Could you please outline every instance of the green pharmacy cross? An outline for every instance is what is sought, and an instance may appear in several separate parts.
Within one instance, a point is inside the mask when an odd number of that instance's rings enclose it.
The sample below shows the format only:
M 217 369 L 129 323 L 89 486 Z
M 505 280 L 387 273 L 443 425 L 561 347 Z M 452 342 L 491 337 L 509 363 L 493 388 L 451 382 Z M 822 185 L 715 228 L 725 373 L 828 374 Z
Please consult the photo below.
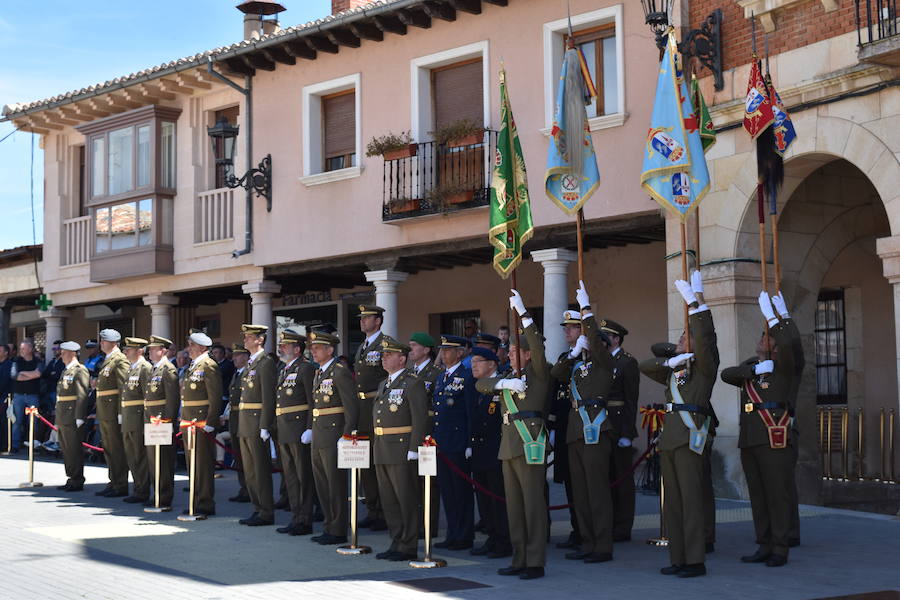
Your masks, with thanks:
M 35 305 L 40 309 L 38 310 L 44 311 L 48 310 L 53 304 L 52 300 L 45 294 L 42 293 L 39 298 L 35 301 Z

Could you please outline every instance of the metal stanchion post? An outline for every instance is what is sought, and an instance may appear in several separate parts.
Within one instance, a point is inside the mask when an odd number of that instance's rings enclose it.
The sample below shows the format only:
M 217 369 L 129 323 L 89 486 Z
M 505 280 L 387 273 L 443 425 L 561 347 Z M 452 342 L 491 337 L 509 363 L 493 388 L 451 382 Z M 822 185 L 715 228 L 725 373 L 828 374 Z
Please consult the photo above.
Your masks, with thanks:
M 664 547 L 668 546 L 667 532 L 665 522 L 665 511 L 664 507 L 665 497 L 665 488 L 662 474 L 660 474 L 660 532 L 659 537 L 647 539 L 647 544 L 659 547 Z
M 351 468 L 351 544 L 348 546 L 341 546 L 336 549 L 338 554 L 347 555 L 356 555 L 367 554 L 371 552 L 371 548 L 367 546 L 362 546 L 358 545 L 358 527 L 357 523 L 358 499 L 358 492 L 359 468 Z
M 878 482 L 886 480 L 885 469 L 885 461 L 884 457 L 885 449 L 884 429 L 885 423 L 885 414 L 884 407 L 881 406 L 879 420 L 879 431 L 880 463 L 880 476 L 875 478 L 874 481 Z
M 844 406 L 841 410 L 840 414 L 841 418 L 841 444 L 843 471 L 843 477 L 839 480 L 845 482 L 849 481 L 849 451 L 848 447 L 849 435 L 849 407 Z
M 190 450 L 189 481 L 189 514 L 185 515 L 178 515 L 177 519 L 181 521 L 190 521 L 205 520 L 207 516 L 194 514 L 195 483 L 196 463 L 196 426 L 193 424 L 187 427 L 187 431 L 188 445 Z
M 894 441 L 895 419 L 895 408 L 890 408 L 889 425 L 889 443 L 888 447 L 889 451 L 890 473 L 890 478 L 887 482 L 892 484 L 896 483 L 895 468 L 895 452 Z
M 826 446 L 827 450 L 826 455 L 826 479 L 831 480 L 833 479 L 831 470 L 832 466 L 832 436 L 833 422 L 832 407 L 828 406 L 826 411 L 827 421 L 827 433 Z
M 827 480 L 826 466 L 825 443 L 826 428 L 825 427 L 825 411 L 824 407 L 817 407 L 819 426 L 819 444 L 821 467 L 822 479 Z
M 442 559 L 436 559 L 431 556 L 431 543 L 432 539 L 431 532 L 431 476 L 427 474 L 424 478 L 424 514 L 425 544 L 425 552 L 423 560 L 415 560 L 410 562 L 409 565 L 414 568 L 437 568 L 446 566 L 446 561 Z
M 160 507 L 160 498 L 159 494 L 160 478 L 160 445 L 155 445 L 155 481 L 154 485 L 155 503 L 153 507 L 148 507 L 144 508 L 144 513 L 160 513 L 171 510 L 171 507 Z
M 864 462 L 865 451 L 864 436 L 864 411 L 863 407 L 858 407 L 858 436 L 857 443 L 858 465 L 858 481 L 863 481 L 865 477 Z
M 7 455 L 12 454 L 12 421 L 8 416 L 6 420 L 7 424 L 7 446 L 5 451 L 0 454 Z M 8 411 L 12 403 L 12 396 L 8 394 L 5 400 L 6 406 Z
M 29 448 L 28 471 L 28 481 L 18 485 L 22 488 L 42 487 L 43 483 L 34 481 L 34 421 L 37 411 L 37 407 L 26 407 L 26 412 L 29 416 Z

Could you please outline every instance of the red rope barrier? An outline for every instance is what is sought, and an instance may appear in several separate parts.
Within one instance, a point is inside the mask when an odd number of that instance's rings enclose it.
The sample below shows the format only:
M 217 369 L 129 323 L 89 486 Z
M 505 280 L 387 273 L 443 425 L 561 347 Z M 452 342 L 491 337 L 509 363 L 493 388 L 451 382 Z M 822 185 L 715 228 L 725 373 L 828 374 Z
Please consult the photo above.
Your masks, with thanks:
M 58 432 L 59 428 L 45 418 L 35 409 L 33 412 L 42 422 L 48 426 L 53 430 Z M 86 442 L 81 442 L 82 446 L 86 447 L 95 451 L 104 452 L 103 448 L 91 445 Z

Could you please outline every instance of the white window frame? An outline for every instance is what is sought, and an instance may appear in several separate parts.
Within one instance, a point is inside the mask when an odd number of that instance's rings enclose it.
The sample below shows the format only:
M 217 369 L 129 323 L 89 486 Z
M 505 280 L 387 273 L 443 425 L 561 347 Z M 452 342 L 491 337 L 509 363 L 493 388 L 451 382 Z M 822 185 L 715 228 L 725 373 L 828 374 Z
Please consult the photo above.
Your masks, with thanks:
M 625 73 L 624 50 L 623 5 L 618 4 L 596 10 L 571 16 L 571 24 L 574 31 L 611 23 L 615 23 L 617 75 L 617 113 L 589 118 L 589 126 L 591 132 L 624 124 L 628 114 L 625 107 Z M 556 94 L 564 51 L 564 36 L 568 33 L 569 21 L 567 17 L 543 24 L 544 90 L 545 127 L 540 132 L 549 136 L 555 112 Z
M 361 73 L 349 75 L 306 86 L 302 90 L 302 116 L 303 174 L 299 179 L 306 186 L 318 185 L 360 176 L 364 168 L 362 164 L 361 89 Z M 355 144 L 356 166 L 331 171 L 324 171 L 323 163 L 322 97 L 351 89 L 354 89 L 355 111 Z
M 431 141 L 432 137 L 429 133 L 433 128 L 433 105 L 431 75 L 432 69 L 473 58 L 481 58 L 483 71 L 483 124 L 486 129 L 491 129 L 491 90 L 489 48 L 489 42 L 485 40 L 412 59 L 410 63 L 411 101 L 411 137 L 417 142 Z

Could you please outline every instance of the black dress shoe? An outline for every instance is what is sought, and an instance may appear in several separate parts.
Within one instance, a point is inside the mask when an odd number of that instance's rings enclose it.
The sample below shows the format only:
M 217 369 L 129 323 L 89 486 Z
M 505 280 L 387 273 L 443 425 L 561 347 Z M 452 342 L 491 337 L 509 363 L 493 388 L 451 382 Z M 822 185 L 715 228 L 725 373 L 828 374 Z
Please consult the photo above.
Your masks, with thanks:
M 707 572 L 704 564 L 700 563 L 698 564 L 687 564 L 678 572 L 677 576 L 680 578 L 689 578 L 706 575 Z
M 511 548 L 496 548 L 487 553 L 487 558 L 495 559 L 499 558 L 503 558 L 507 557 L 512 556 L 513 553 Z
M 455 541 L 449 540 L 443 540 L 445 541 L 434 543 L 433 546 L 435 548 L 444 549 L 448 549 L 452 545 L 456 543 Z
M 83 484 L 76 484 L 74 485 L 69 485 L 66 491 L 73 492 L 81 491 L 85 488 Z
M 119 491 L 113 490 L 104 495 L 110 498 L 124 497 L 128 496 L 128 492 L 126 491 Z M 143 499 L 140 500 L 143 501 Z
M 193 515 L 206 517 L 215 516 L 215 511 L 211 511 L 195 510 Z M 181 514 L 185 515 L 189 515 L 190 513 L 189 509 L 184 509 Z
M 565 554 L 565 558 L 569 560 L 583 560 L 589 556 L 590 552 L 579 551 L 570 552 Z
M 630 541 L 631 539 L 631 535 L 629 534 L 621 534 L 619 535 L 614 535 L 613 538 L 613 542 L 623 542 Z
M 331 535 L 327 538 L 319 541 L 319 544 L 323 545 L 327 545 L 346 544 L 348 540 L 347 536 L 335 536 Z
M 474 556 L 484 556 L 489 554 L 492 550 L 486 543 L 478 547 L 470 549 L 470 554 Z
M 282 534 L 290 534 L 296 526 L 293 524 L 287 524 L 289 525 L 277 528 L 276 527 L 276 532 Z
M 56 486 L 56 489 L 62 491 L 70 491 L 70 487 L 69 482 L 65 484 L 58 486 Z
M 741 562 L 748 563 L 764 563 L 772 556 L 771 553 L 766 553 L 758 550 L 752 555 L 740 557 Z
M 566 541 L 557 543 L 556 547 L 560 549 L 569 549 L 578 547 L 581 543 L 581 538 L 574 532 L 572 532 Z
M 464 550 L 469 549 L 473 547 L 473 541 L 469 540 L 470 541 L 459 541 L 454 543 L 447 547 L 447 549 L 454 551 Z
M 371 526 L 375 521 L 371 516 L 366 516 L 362 521 L 358 522 L 357 527 L 360 528 L 367 528 Z
M 585 563 L 599 563 L 611 561 L 613 560 L 613 555 L 610 553 L 592 553 L 583 559 Z
M 523 572 L 519 574 L 519 578 L 525 580 L 540 578 L 544 577 L 545 572 L 543 567 L 527 567 Z
M 253 527 L 260 526 L 269 526 L 274 525 L 274 520 L 269 520 L 263 519 L 256 514 L 243 524 Z
M 501 568 L 497 570 L 498 575 L 507 576 L 517 576 L 522 574 L 526 569 L 521 567 L 515 567 L 511 566 L 509 567 Z
M 715 549 L 714 544 L 714 542 L 707 542 L 705 545 L 705 553 L 710 554 L 708 553 L 713 553 Z
M 375 558 L 381 560 L 388 560 L 392 558 L 395 554 L 399 554 L 394 550 L 389 550 L 375 554 Z
M 678 565 L 674 564 L 660 569 L 660 573 L 664 575 L 678 575 L 684 567 L 684 565 Z
M 321 540 L 329 536 L 330 535 L 326 533 L 322 533 L 322 534 L 315 536 L 310 537 L 310 541 L 317 543 Z
M 133 504 L 142 503 L 146 502 L 149 499 L 145 497 L 129 496 L 122 500 L 127 503 Z
M 239 524 L 245 525 L 249 523 L 254 518 L 258 517 L 258 513 L 254 512 L 250 517 L 238 520 Z
M 409 561 L 417 559 L 417 555 L 413 553 L 414 554 L 400 553 L 402 552 L 397 552 L 387 559 L 390 561 L 398 562 L 401 561 Z
M 300 536 L 307 535 L 311 534 L 313 530 L 311 525 L 298 524 L 288 533 L 292 536 Z
M 239 494 L 235 496 L 227 499 L 231 502 L 244 503 L 248 503 L 251 501 L 250 500 L 249 496 Z
M 114 490 L 110 487 L 108 487 L 95 493 L 95 496 L 105 497 Z
M 382 531 L 387 530 L 387 525 L 385 519 L 375 519 L 368 527 L 370 531 Z
M 767 567 L 780 567 L 786 565 L 787 561 L 787 557 L 783 555 L 779 555 L 773 553 L 768 559 L 765 563 Z

